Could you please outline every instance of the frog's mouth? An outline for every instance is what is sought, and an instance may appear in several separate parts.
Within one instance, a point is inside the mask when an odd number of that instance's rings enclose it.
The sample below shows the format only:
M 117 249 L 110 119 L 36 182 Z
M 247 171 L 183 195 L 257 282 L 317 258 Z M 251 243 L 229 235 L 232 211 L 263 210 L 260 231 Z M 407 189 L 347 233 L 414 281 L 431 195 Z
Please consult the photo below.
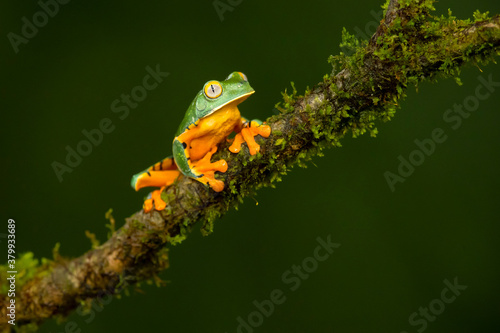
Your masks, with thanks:
M 237 98 L 234 99 L 229 101 L 218 107 L 213 109 L 207 116 L 215 112 L 228 105 L 234 103 L 235 105 L 233 106 L 236 106 L 247 99 L 251 94 L 255 93 L 255 90 L 252 90 L 252 91 L 242 95 Z

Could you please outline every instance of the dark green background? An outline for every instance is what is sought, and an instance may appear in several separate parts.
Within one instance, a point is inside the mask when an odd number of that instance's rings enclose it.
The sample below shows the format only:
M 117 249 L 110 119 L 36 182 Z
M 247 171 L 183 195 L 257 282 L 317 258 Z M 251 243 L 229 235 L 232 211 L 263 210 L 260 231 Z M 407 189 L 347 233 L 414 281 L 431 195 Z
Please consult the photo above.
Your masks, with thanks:
M 480 66 L 469 66 L 462 72 L 463 87 L 450 79 L 412 89 L 392 122 L 379 124 L 379 137 L 345 138 L 343 148 L 329 150 L 306 169 L 295 168 L 275 189 L 261 190 L 255 201 L 248 197 L 238 211 L 233 210 L 216 223 L 214 234 L 203 238 L 197 229 L 180 246 L 170 247 L 171 267 L 160 276 L 169 282 L 166 287 L 142 286 L 143 293 L 132 292 L 132 296 L 112 300 L 89 322 L 89 316 L 70 315 L 81 332 L 236 332 L 238 315 L 246 318 L 255 308 L 252 301 L 268 299 L 272 289 L 283 289 L 286 299 L 254 332 L 415 332 L 423 326 L 410 326 L 408 317 L 440 296 L 446 278 L 469 287 L 426 328 L 426 332 L 500 332 L 500 285 L 499 166 L 500 87 L 455 131 L 442 119 L 445 111 L 474 93 L 480 74 L 500 82 L 500 65 Z M 191 100 L 208 79 L 223 79 L 234 69 L 245 72 L 257 93 L 240 106 L 244 116 L 263 119 L 271 115 L 281 93 L 293 80 L 300 92 L 316 83 L 331 70 L 326 57 L 338 53 L 342 28 L 363 30 L 383 1 L 243 1 L 220 20 L 211 2 L 72 1 L 61 7 L 58 14 L 15 54 L 5 35 L 9 32 L 20 34 L 23 15 L 29 18 L 41 8 L 34 2 L 9 1 L 0 3 L 1 60 L 2 187 L 0 205 L 5 232 L 8 217 L 17 221 L 17 243 L 19 251 L 33 251 L 37 257 L 50 257 L 54 244 L 60 241 L 62 255 L 79 256 L 91 247 L 84 230 L 95 232 L 102 241 L 106 234 L 104 214 L 111 207 L 120 226 L 125 218 L 140 209 L 145 191 L 136 194 L 129 186 L 130 176 L 171 153 L 170 141 Z M 64 162 L 66 144 L 74 148 L 83 137 L 81 130 L 96 128 L 102 118 L 110 118 L 116 128 L 60 183 L 50 165 L 54 161 Z M 393 194 L 383 176 L 385 171 L 397 172 L 399 154 L 407 157 L 416 147 L 413 140 L 429 138 L 434 128 L 442 128 L 448 137 Z M 109 108 L 112 101 L 141 83 L 147 66 L 157 65 L 171 74 L 123 121 Z M 317 237 L 328 237 L 342 245 L 294 292 L 280 279 L 284 272 L 313 254 Z M 475 9 L 500 13 L 499 0 L 459 1 L 443 0 L 436 4 L 439 14 L 451 7 L 459 18 L 471 17 Z M 42 332 L 64 332 L 64 326 L 51 321 L 42 326 Z

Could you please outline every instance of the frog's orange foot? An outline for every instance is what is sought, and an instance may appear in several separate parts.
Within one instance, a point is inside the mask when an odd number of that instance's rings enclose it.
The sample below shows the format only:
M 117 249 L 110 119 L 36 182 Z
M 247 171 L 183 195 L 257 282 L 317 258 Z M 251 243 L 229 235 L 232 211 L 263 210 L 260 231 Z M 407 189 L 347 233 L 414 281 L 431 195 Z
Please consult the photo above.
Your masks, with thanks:
M 209 171 L 204 174 L 198 178 L 196 179 L 199 181 L 205 184 L 210 186 L 215 192 L 220 192 L 224 189 L 225 185 L 223 181 L 216 179 L 215 178 L 214 173 L 213 171 Z
M 210 186 L 214 191 L 219 192 L 224 189 L 224 182 L 219 180 L 215 179 L 215 172 L 218 171 L 224 173 L 227 171 L 228 167 L 227 162 L 223 159 L 212 163 L 210 160 L 212 156 L 217 150 L 217 146 L 214 146 L 204 157 L 193 164 L 193 170 L 198 176 L 197 180 L 201 182 Z
M 150 198 L 146 199 L 143 205 L 143 209 L 146 213 L 150 212 L 153 208 L 159 211 L 164 210 L 166 206 L 166 204 L 161 197 L 161 194 L 165 187 L 163 187 L 158 190 L 153 191 L 150 195 Z
M 260 135 L 265 138 L 269 137 L 271 133 L 271 129 L 269 125 L 259 123 L 258 121 L 253 120 L 252 122 L 247 122 L 240 132 L 236 135 L 232 144 L 229 148 L 230 152 L 237 153 L 241 150 L 241 143 L 246 142 L 249 149 L 250 154 L 253 155 L 257 154 L 260 150 L 260 145 L 256 143 L 254 138 L 256 135 Z

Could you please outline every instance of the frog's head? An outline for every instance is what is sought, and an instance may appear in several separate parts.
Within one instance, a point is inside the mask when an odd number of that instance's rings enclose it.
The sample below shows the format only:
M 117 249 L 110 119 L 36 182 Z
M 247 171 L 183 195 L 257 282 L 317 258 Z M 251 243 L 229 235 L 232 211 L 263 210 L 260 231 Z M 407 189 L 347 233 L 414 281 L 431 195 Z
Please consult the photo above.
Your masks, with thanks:
M 250 86 L 246 75 L 240 72 L 233 72 L 223 81 L 212 80 L 207 82 L 197 96 L 195 100 L 196 110 L 196 115 L 199 120 L 213 113 L 227 105 L 233 103 L 237 105 L 245 100 L 245 99 L 256 91 Z

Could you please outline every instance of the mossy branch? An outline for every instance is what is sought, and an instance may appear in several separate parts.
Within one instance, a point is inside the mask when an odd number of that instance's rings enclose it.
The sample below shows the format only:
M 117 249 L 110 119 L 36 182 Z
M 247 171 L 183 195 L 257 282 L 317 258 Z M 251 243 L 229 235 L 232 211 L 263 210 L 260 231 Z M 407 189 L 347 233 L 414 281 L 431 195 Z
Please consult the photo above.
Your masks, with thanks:
M 388 121 L 395 114 L 398 101 L 405 97 L 406 87 L 428 79 L 435 80 L 440 77 L 458 77 L 461 67 L 469 62 L 475 65 L 488 62 L 500 53 L 500 17 L 475 12 L 472 20 L 459 20 L 451 15 L 439 17 L 432 16 L 433 0 L 392 0 L 385 4 L 386 11 L 378 29 L 369 41 L 361 41 L 343 30 L 342 53 L 328 60 L 333 66 L 333 72 L 325 75 L 320 83 L 303 95 L 298 95 L 294 88 L 291 94 L 283 93 L 284 102 L 276 107 L 282 112 L 266 120 L 272 129 L 272 135 L 266 139 L 259 138 L 262 153 L 251 157 L 245 149 L 238 154 L 231 154 L 226 143 L 221 144 L 213 160 L 225 158 L 230 169 L 217 177 L 225 181 L 226 187 L 222 193 L 216 193 L 190 178 L 184 177 L 166 190 L 163 196 L 168 205 L 164 211 L 146 214 L 141 211 L 128 218 L 124 226 L 115 232 L 112 219 L 110 239 L 100 246 L 94 238 L 93 249 L 78 258 L 66 259 L 56 254 L 53 261 L 47 261 L 36 268 L 30 255 L 19 261 L 26 266 L 26 277 L 19 288 L 16 304 L 16 325 L 35 325 L 57 315 L 65 316 L 80 305 L 104 294 L 118 294 L 125 287 L 144 280 L 156 279 L 158 273 L 168 267 L 167 243 L 175 244 L 183 240 L 197 221 L 202 221 L 202 231 L 207 234 L 212 231 L 214 220 L 262 187 L 271 186 L 295 164 L 301 165 L 313 156 L 320 154 L 323 148 L 340 146 L 340 140 L 350 131 L 354 137 L 368 132 L 374 137 L 377 132 L 374 122 L 378 120 Z M 8 297 L 3 293 L 0 297 L 0 324 L 8 331 L 6 311 Z

